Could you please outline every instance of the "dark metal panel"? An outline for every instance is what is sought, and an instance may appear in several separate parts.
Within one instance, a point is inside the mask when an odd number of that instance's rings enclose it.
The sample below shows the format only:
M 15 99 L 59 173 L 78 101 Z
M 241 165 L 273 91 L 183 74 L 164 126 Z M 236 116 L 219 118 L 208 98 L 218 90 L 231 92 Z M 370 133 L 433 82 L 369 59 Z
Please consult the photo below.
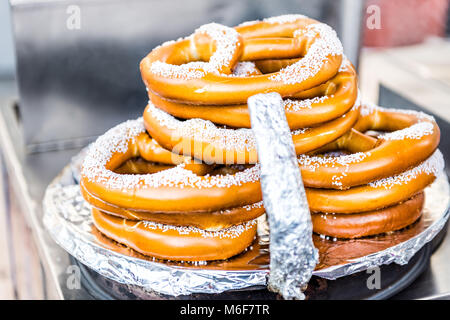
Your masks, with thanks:
M 165 41 L 188 35 L 200 25 L 213 21 L 232 26 L 244 21 L 288 13 L 302 13 L 329 23 L 340 32 L 340 22 L 349 20 L 341 18 L 340 4 L 355 0 L 327 0 L 317 1 L 295 0 L 276 1 L 268 0 L 173 0 L 169 1 L 157 0 L 70 0 L 49 0 L 41 1 L 11 0 L 17 60 L 17 66 L 20 94 L 20 105 L 23 122 L 25 142 L 29 151 L 42 151 L 84 145 L 90 139 L 123 120 L 139 117 L 147 101 L 146 93 L 138 68 L 139 61 L 154 47 Z M 80 13 L 80 29 L 67 28 L 67 23 L 72 13 L 68 7 L 77 5 Z M 347 36 L 358 41 L 358 32 L 353 31 Z M 346 10 L 346 18 L 355 17 Z M 358 17 L 359 6 L 355 6 Z

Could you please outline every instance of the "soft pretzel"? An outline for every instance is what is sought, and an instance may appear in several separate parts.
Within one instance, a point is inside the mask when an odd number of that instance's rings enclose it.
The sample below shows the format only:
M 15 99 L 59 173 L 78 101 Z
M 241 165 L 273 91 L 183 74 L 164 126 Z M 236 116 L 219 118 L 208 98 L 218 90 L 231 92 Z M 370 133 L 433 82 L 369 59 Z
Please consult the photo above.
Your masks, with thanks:
M 142 118 L 135 120 L 125 122 L 111 129 L 97 140 L 90 148 L 84 161 L 80 184 L 93 196 L 99 198 L 108 203 L 122 208 L 155 212 L 211 212 L 248 205 L 261 201 L 261 194 L 259 182 L 259 165 L 231 174 L 213 176 L 205 174 L 209 167 L 203 164 L 191 163 L 182 163 L 170 169 L 151 174 L 118 174 L 113 171 L 127 160 L 140 156 L 139 141 L 146 136 Z M 154 161 L 153 157 L 150 161 Z
M 140 220 L 128 220 L 112 216 L 93 208 L 92 213 L 93 221 L 97 229 L 110 238 L 131 248 L 143 254 L 157 258 L 175 261 L 199 261 L 220 260 L 229 258 L 245 250 L 253 241 L 256 235 L 256 221 L 254 220 L 229 228 L 216 231 L 206 231 L 198 228 L 190 227 L 178 227 Z
M 342 61 L 342 46 L 334 30 L 328 26 L 303 16 L 292 16 L 288 19 L 282 18 L 269 21 L 256 22 L 252 25 L 240 26 L 235 29 L 215 24 L 211 24 L 200 27 L 192 36 L 173 42 L 168 42 L 154 49 L 141 61 L 140 66 L 143 81 L 150 90 L 167 99 L 187 103 L 212 105 L 217 104 L 241 104 L 246 102 L 249 97 L 257 93 L 275 91 L 286 97 L 319 85 L 333 77 L 338 71 Z M 237 77 L 230 75 L 234 64 L 238 61 L 249 61 L 265 59 L 293 58 L 302 57 L 299 61 L 274 73 L 245 77 Z
M 150 101 L 144 112 L 144 123 L 148 132 L 161 145 L 172 152 L 191 156 L 207 163 L 236 164 L 257 163 L 256 146 L 252 130 L 247 128 L 238 129 L 220 128 L 209 121 L 201 119 L 192 119 L 185 121 L 181 121 L 154 106 Z M 315 127 L 293 130 L 292 135 L 296 153 L 300 154 L 314 150 L 338 138 L 351 129 L 357 120 L 359 113 L 358 105 L 355 105 L 352 109 L 340 117 Z
M 313 231 L 318 234 L 338 238 L 344 238 L 351 239 L 381 234 L 402 229 L 417 221 L 421 215 L 424 202 L 424 193 L 422 192 L 405 201 L 383 209 L 354 214 L 336 214 L 316 213 L 312 214 Z
M 305 186 L 317 188 L 344 189 L 364 184 L 400 173 L 417 165 L 429 157 L 438 146 L 440 138 L 440 130 L 432 117 L 420 112 L 405 110 L 386 109 L 372 105 L 365 104 L 361 106 L 360 117 L 353 128 L 362 132 L 369 130 L 393 131 L 380 135 L 375 139 L 364 137 L 354 131 L 350 131 L 325 148 L 329 149 L 348 150 L 355 153 L 338 157 L 326 158 L 320 156 L 300 155 L 299 162 Z
M 438 175 L 443 172 L 444 162 L 442 154 L 438 149 L 433 155 L 419 165 L 411 169 L 394 176 L 383 178 L 379 180 L 373 181 L 365 185 L 353 187 L 345 190 L 310 188 L 305 189 L 310 209 L 313 212 L 346 213 L 354 213 L 381 209 L 406 200 L 422 190 L 433 182 Z
M 240 253 L 251 244 L 256 234 L 256 218 L 265 212 L 262 203 L 253 200 L 260 197 L 259 185 L 257 181 L 259 173 L 256 166 L 241 171 L 232 167 L 223 169 L 196 163 L 189 158 L 176 155 L 171 156 L 169 151 L 162 148 L 145 133 L 142 118 L 118 125 L 99 138 L 90 148 L 84 160 L 80 185 L 83 197 L 92 205 L 92 213 L 94 224 L 99 231 L 108 237 L 141 253 L 162 259 L 190 261 L 201 261 L 225 259 Z M 243 205 L 234 205 L 239 191 L 243 191 L 241 198 Z M 139 172 L 135 174 L 127 173 L 124 163 L 128 163 L 131 172 Z M 116 173 L 115 168 L 122 168 L 123 174 Z M 151 174 L 141 174 L 141 170 L 155 172 Z M 141 157 L 147 161 L 132 160 Z M 133 161 L 141 163 L 135 167 Z
M 340 70 L 336 76 L 325 83 L 315 88 L 308 90 L 302 92 L 302 97 L 308 97 L 309 92 L 309 98 L 299 99 L 291 99 L 287 98 L 283 101 L 286 112 L 286 117 L 289 125 L 292 130 L 319 125 L 337 118 L 349 111 L 351 107 L 355 104 L 357 96 L 357 84 L 356 73 L 353 67 L 350 63 L 343 63 Z M 167 100 L 149 90 L 148 94 L 151 101 L 156 107 L 178 118 L 185 119 L 198 118 L 210 121 L 217 124 L 230 126 L 237 128 L 251 128 L 248 109 L 246 104 L 236 105 L 194 105 Z M 247 69 L 247 75 L 257 71 L 251 65 Z
M 141 73 L 148 90 L 150 101 L 144 113 L 144 123 L 149 134 L 165 148 L 181 155 L 190 156 L 209 164 L 248 164 L 257 162 L 256 146 L 251 131 L 248 109 L 245 103 L 248 97 L 257 93 L 275 91 L 285 97 L 284 103 L 297 154 L 312 151 L 340 137 L 352 127 L 358 116 L 356 73 L 350 62 L 342 57 L 342 46 L 334 31 L 329 26 L 300 15 L 287 15 L 238 26 L 234 29 L 216 24 L 205 25 L 196 30 L 190 37 L 173 42 L 166 43 L 156 48 L 141 61 Z M 215 124 L 233 127 L 220 129 Z M 263 71 L 271 71 L 266 74 L 257 68 L 257 63 Z M 176 118 L 187 119 L 182 122 Z
M 81 189 L 83 197 L 95 208 L 105 213 L 129 220 L 143 220 L 150 221 L 162 224 L 178 226 L 191 226 L 210 231 L 220 230 L 252 220 L 264 214 L 265 210 L 263 206 L 262 201 L 249 205 L 212 212 L 178 212 L 174 213 L 166 212 L 156 212 L 140 210 L 128 209 L 116 206 L 106 202 L 101 199 L 90 194 L 82 184 Z

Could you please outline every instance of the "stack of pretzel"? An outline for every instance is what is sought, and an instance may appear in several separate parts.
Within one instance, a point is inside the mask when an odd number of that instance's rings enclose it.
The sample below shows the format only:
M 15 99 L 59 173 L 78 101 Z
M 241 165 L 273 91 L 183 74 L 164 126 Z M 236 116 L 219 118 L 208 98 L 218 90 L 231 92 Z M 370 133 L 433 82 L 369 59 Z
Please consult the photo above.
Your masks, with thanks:
M 189 37 L 165 43 L 154 49 L 141 61 L 140 69 L 150 99 L 142 118 L 122 123 L 99 138 L 90 148 L 83 165 L 81 188 L 83 196 L 92 206 L 94 225 L 106 236 L 143 254 L 157 258 L 178 261 L 204 261 L 230 258 L 245 250 L 255 239 L 257 226 L 256 219 L 264 214 L 259 179 L 259 168 L 255 143 L 246 102 L 249 97 L 258 93 L 277 92 L 282 96 L 312 215 L 314 231 L 319 234 L 339 238 L 356 238 L 399 230 L 420 219 L 424 200 L 423 189 L 433 181 L 443 167 L 443 158 L 437 148 L 440 136 L 439 129 L 433 118 L 422 113 L 388 109 L 361 103 L 358 98 L 357 77 L 354 67 L 345 57 L 339 39 L 330 27 L 301 15 L 287 15 L 242 24 L 234 28 L 213 23 L 202 26 Z

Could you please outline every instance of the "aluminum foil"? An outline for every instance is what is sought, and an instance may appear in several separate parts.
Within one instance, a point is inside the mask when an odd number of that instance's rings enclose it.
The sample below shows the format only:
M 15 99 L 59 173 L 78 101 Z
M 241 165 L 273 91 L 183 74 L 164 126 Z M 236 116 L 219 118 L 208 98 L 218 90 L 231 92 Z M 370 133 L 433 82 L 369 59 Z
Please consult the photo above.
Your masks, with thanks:
M 219 293 L 230 290 L 259 288 L 266 285 L 269 272 L 268 227 L 264 220 L 258 221 L 258 238 L 251 248 L 242 254 L 226 261 L 216 262 L 205 265 L 190 265 L 164 261 L 155 261 L 117 244 L 105 238 L 100 238 L 93 228 L 90 211 L 90 205 L 85 202 L 81 195 L 78 184 L 79 170 L 83 157 L 84 150 L 58 175 L 48 187 L 43 201 L 44 211 L 44 224 L 52 237 L 60 246 L 82 263 L 98 273 L 117 282 L 133 286 L 138 286 L 148 291 L 174 296 L 201 293 Z M 312 275 L 330 279 L 334 279 L 352 274 L 376 266 L 393 263 L 404 264 L 428 242 L 432 240 L 444 226 L 449 216 L 449 184 L 446 176 L 442 174 L 432 185 L 425 189 L 425 202 L 423 215 L 419 222 L 404 230 L 376 237 L 351 240 L 341 240 L 325 239 L 317 235 L 313 235 L 314 244 L 319 251 L 319 262 Z
M 255 94 L 248 99 L 251 122 L 256 141 L 259 162 L 261 167 L 261 187 L 263 195 L 263 200 L 270 228 L 270 272 L 268 280 L 268 289 L 281 294 L 286 299 L 305 299 L 302 290 L 305 290 L 318 260 L 318 252 L 312 241 L 312 225 L 310 212 L 300 172 L 290 129 L 287 122 L 282 99 L 279 93 Z

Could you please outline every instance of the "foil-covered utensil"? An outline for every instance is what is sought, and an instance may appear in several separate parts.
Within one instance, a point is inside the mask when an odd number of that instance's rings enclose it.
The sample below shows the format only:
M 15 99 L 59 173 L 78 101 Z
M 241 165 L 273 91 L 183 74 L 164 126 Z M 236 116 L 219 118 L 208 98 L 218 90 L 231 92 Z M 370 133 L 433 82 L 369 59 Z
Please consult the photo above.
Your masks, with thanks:
M 264 205 L 268 219 L 270 239 L 270 270 L 268 282 L 269 290 L 279 293 L 286 299 L 304 299 L 303 293 L 311 277 L 318 260 L 318 252 L 312 241 L 312 223 L 307 199 L 300 172 L 290 129 L 288 125 L 281 96 L 277 93 L 256 94 L 248 99 L 251 123 L 257 146 L 258 159 L 261 169 L 261 185 Z

